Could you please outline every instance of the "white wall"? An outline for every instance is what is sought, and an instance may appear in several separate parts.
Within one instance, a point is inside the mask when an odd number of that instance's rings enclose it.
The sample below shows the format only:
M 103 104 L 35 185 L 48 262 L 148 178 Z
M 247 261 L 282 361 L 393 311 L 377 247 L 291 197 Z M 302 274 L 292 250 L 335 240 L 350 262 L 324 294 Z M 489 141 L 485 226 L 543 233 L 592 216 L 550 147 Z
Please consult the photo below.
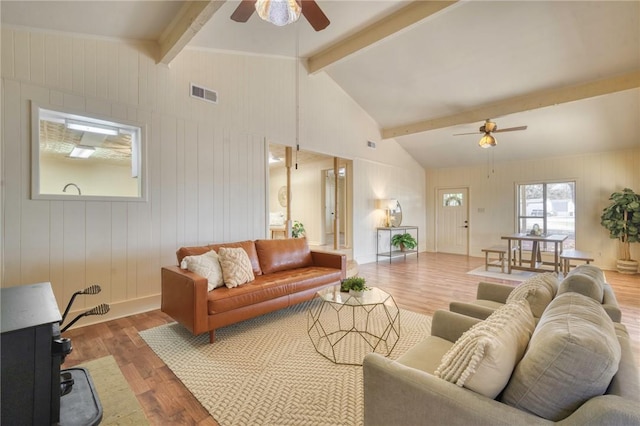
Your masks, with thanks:
M 151 54 L 156 46 L 37 32 L 2 27 L 2 153 L 3 227 L 2 286 L 6 287 L 51 280 L 58 303 L 63 306 L 75 291 L 97 282 L 104 288 L 101 294 L 79 300 L 74 306 L 76 311 L 104 302 L 111 304 L 110 318 L 159 307 L 160 266 L 176 263 L 175 252 L 179 246 L 265 237 L 267 226 L 267 204 L 265 139 L 295 147 L 295 62 L 284 59 L 186 50 L 170 66 L 156 65 Z M 148 202 L 52 201 L 30 199 L 30 112 L 28 107 L 30 99 L 112 119 L 124 119 L 147 126 L 149 197 Z M 424 205 L 424 192 L 424 174 L 423 170 L 393 141 L 380 142 L 379 128 L 325 73 L 307 77 L 300 69 L 300 148 L 359 161 L 360 167 L 353 167 L 356 196 L 367 200 L 354 206 L 354 256 L 370 255 L 371 249 L 364 241 L 373 233 L 374 223 L 366 219 L 372 214 L 374 193 L 383 197 L 386 184 L 402 202 L 403 196 L 417 208 Z M 219 105 L 213 105 L 188 97 L 190 81 L 218 91 Z M 365 147 L 368 139 L 379 143 L 376 151 Z M 379 175 L 387 176 L 393 182 L 384 184 Z M 416 221 L 425 215 L 415 211 Z
M 480 256 L 482 248 L 501 243 L 500 236 L 516 232 L 515 187 L 517 183 L 572 180 L 576 180 L 576 249 L 592 253 L 595 264 L 605 269 L 615 269 L 617 242 L 609 239 L 607 231 L 600 224 L 601 211 L 609 204 L 608 199 L 611 193 L 628 187 L 637 192 L 640 188 L 640 148 L 629 150 L 591 154 L 577 154 L 573 156 L 494 164 L 494 174 L 487 173 L 487 166 L 427 170 L 427 230 L 426 249 L 433 252 L 436 248 L 435 231 L 437 226 L 434 201 L 437 188 L 467 186 L 470 190 L 470 256 Z M 632 257 L 640 260 L 640 244 L 632 244 Z
M 75 195 L 79 192 L 73 187 L 68 188 L 66 193 L 62 191 L 68 183 L 74 183 L 79 187 L 83 195 L 93 195 L 108 194 L 112 196 L 139 197 L 138 179 L 131 176 L 131 166 L 126 164 L 110 164 L 104 161 L 100 162 L 88 160 L 67 158 L 61 159 L 52 158 L 48 156 L 40 156 L 40 193 L 44 194 Z

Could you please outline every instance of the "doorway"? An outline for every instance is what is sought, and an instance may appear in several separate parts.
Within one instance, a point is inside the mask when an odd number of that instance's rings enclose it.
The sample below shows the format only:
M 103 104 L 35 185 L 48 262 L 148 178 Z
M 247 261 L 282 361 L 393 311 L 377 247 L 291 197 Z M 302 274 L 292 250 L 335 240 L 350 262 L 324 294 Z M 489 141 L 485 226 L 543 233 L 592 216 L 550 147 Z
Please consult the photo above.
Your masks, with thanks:
M 333 168 L 322 170 L 323 192 L 323 201 L 322 199 L 324 221 L 323 228 L 323 245 L 333 245 L 335 236 L 334 231 L 334 223 L 337 212 L 338 222 L 338 248 L 346 247 L 346 226 L 347 222 L 346 217 L 347 211 L 346 204 L 347 200 L 346 181 L 346 167 L 339 167 L 337 179 Z M 336 194 L 338 201 L 338 210 L 336 213 Z
M 304 227 L 304 234 L 310 246 L 320 246 L 324 249 L 334 250 L 333 223 L 336 210 L 336 190 L 338 195 L 337 201 L 339 249 L 352 247 L 352 220 L 351 215 L 353 199 L 351 185 L 352 161 L 310 151 L 294 151 L 292 160 L 290 189 L 291 195 L 291 205 L 287 206 L 286 198 L 287 188 L 285 152 L 286 146 L 267 142 L 268 156 L 268 189 L 266 210 L 269 218 L 267 233 L 272 238 L 286 238 L 283 233 L 272 234 L 271 230 L 274 226 L 273 220 L 277 219 L 281 222 L 287 222 L 287 208 L 290 208 L 292 225 L 299 221 Z M 338 169 L 337 184 L 334 174 L 334 168 Z M 282 193 L 286 197 L 278 197 L 278 193 Z
M 446 253 L 468 255 L 469 224 L 468 219 L 468 188 L 463 187 L 459 188 L 453 188 L 437 189 L 436 203 L 437 207 L 436 212 L 436 251 Z

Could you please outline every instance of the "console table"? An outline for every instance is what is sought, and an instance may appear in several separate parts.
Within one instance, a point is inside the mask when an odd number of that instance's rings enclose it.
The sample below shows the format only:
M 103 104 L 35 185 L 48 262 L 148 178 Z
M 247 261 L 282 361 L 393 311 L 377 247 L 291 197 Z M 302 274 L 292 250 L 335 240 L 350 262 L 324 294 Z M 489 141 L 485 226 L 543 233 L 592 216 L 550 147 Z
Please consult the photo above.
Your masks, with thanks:
M 415 253 L 417 258 L 418 254 L 419 241 L 418 226 L 399 226 L 397 227 L 381 227 L 377 228 L 376 249 L 376 261 L 377 263 L 380 257 L 388 257 L 390 264 L 393 257 L 405 256 L 404 257 L 406 261 L 406 255 Z M 408 233 L 413 235 L 416 240 L 416 249 L 406 249 L 404 250 L 396 249 L 391 245 L 391 240 L 395 234 L 406 234 Z M 384 246 L 383 251 L 381 251 L 381 246 Z

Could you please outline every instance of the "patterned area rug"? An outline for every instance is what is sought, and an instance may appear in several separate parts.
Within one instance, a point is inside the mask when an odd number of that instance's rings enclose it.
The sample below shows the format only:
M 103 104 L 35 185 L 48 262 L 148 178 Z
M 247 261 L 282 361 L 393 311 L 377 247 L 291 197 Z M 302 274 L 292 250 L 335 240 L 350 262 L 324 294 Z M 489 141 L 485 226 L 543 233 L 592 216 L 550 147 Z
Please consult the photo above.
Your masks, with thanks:
M 487 271 L 485 271 L 485 267 L 484 265 L 477 268 L 467 272 L 467 274 L 490 278 L 494 278 L 502 280 L 516 281 L 521 282 L 537 274 L 537 272 L 524 271 L 518 270 L 512 270 L 511 274 L 506 273 L 502 273 L 496 268 L 491 268 Z
M 363 390 L 362 367 L 335 364 L 316 352 L 307 332 L 308 310 L 316 307 L 319 301 L 314 300 L 217 330 L 215 344 L 208 344 L 208 334 L 194 336 L 176 322 L 140 332 L 141 336 L 221 425 L 363 425 Z M 395 358 L 430 334 L 431 317 L 400 309 L 400 338 L 389 358 Z

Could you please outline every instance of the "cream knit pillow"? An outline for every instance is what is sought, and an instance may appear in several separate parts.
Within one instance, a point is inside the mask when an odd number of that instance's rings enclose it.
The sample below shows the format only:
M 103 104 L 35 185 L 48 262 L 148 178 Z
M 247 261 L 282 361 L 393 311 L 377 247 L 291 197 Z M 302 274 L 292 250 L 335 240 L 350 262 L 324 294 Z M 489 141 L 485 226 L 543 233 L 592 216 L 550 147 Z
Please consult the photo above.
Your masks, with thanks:
M 201 255 L 187 256 L 183 258 L 180 267 L 195 273 L 207 279 L 208 283 L 208 292 L 223 285 L 223 277 L 218 255 L 214 250 L 211 250 Z
M 456 384 L 491 398 L 495 398 L 507 384 L 515 366 L 519 362 L 523 355 L 535 326 L 535 322 L 528 303 L 525 299 L 502 305 L 485 320 L 474 325 L 460 337 L 443 357 L 440 365 L 435 372 L 435 376 Z
M 255 278 L 250 260 L 246 252 L 243 248 L 231 248 L 221 247 L 219 250 L 220 265 L 221 264 L 224 283 L 228 288 L 238 287 L 237 286 L 254 280 Z
M 509 303 L 518 300 L 526 299 L 529 303 L 534 318 L 540 318 L 548 305 L 556 295 L 559 283 L 558 276 L 554 273 L 541 273 L 526 280 L 517 286 L 509 295 L 506 302 Z

